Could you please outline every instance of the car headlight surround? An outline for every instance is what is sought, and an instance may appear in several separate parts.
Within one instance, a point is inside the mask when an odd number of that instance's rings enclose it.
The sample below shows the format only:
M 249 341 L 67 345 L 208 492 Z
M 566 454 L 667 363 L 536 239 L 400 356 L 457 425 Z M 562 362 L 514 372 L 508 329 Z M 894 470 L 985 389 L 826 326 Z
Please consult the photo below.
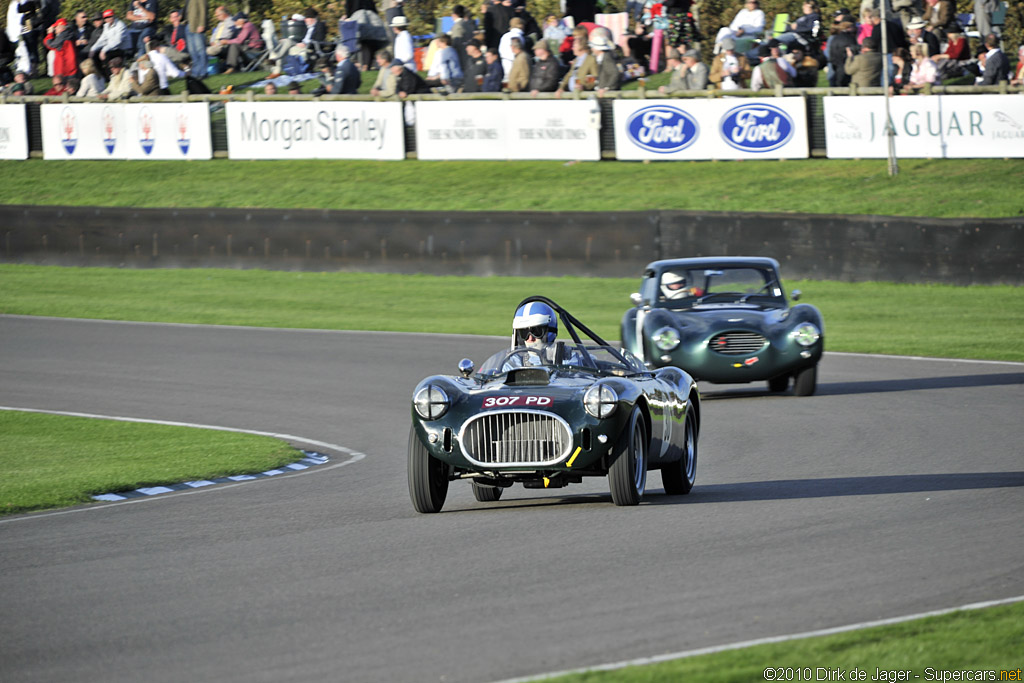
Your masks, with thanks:
M 612 415 L 617 407 L 619 398 L 617 392 L 611 387 L 605 384 L 595 384 L 588 389 L 585 393 L 583 399 L 584 408 L 589 415 L 599 419 L 605 419 Z
M 450 406 L 450 399 L 445 391 L 440 387 L 436 385 L 427 385 L 418 390 L 413 399 L 413 405 L 417 414 L 424 419 L 429 420 L 434 420 L 439 418 L 444 415 Z
M 659 350 L 667 352 L 673 350 L 679 346 L 681 339 L 678 331 L 671 326 L 664 326 L 655 331 L 651 338 L 652 341 Z
M 795 341 L 800 345 L 804 347 L 808 347 L 813 345 L 820 339 L 821 333 L 818 327 L 812 323 L 808 322 L 803 322 L 794 329 L 791 334 Z

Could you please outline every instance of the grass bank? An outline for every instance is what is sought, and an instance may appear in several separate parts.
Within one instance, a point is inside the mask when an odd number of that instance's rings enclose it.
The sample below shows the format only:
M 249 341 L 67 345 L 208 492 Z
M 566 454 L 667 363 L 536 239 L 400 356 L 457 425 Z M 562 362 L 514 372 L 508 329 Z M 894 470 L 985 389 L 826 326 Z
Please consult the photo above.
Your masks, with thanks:
M 208 269 L 138 270 L 0 265 L 0 313 L 123 320 L 302 328 L 507 335 L 514 306 L 528 295 L 541 294 L 554 298 L 607 339 L 619 340 L 619 322 L 640 279 L 471 277 L 353 273 L 325 273 Z M 786 290 L 802 289 L 804 302 L 817 306 L 824 314 L 828 349 L 842 351 L 1024 361 L 1024 341 L 1019 333 L 1024 324 L 1024 288 L 1005 286 L 956 286 L 818 281 L 786 281 Z
M 302 457 L 301 452 L 274 438 L 193 428 L 135 423 L 0 410 L 0 515 L 28 512 L 91 502 L 91 495 L 136 489 L 141 487 L 201 480 L 269 470 L 296 461 Z

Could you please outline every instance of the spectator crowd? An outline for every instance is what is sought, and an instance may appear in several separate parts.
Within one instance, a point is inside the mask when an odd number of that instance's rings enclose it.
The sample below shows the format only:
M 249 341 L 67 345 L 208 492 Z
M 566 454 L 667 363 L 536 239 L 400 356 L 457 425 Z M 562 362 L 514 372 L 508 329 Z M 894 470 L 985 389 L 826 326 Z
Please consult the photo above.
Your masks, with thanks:
M 893 94 L 919 91 L 955 78 L 989 86 L 1006 80 L 1019 86 L 1024 75 L 1024 45 L 1013 70 L 992 20 L 993 0 L 975 0 L 976 22 L 982 38 L 972 45 L 957 17 L 953 0 L 885 0 L 885 18 L 877 0 L 863 0 L 856 13 L 842 7 L 823 19 L 817 0 L 804 0 L 793 22 L 783 15 L 769 22 L 758 0 L 746 0 L 733 19 L 714 34 L 707 64 L 702 58 L 700 32 L 689 0 L 628 0 L 625 13 L 599 14 L 595 0 L 564 0 L 564 14 L 534 18 L 524 0 L 485 0 L 474 15 L 465 5 L 455 5 L 443 22 L 446 33 L 414 37 L 401 0 L 382 0 L 389 5 L 380 12 L 373 0 L 347 0 L 336 39 L 328 40 L 329 29 L 313 6 L 276 24 L 268 19 L 258 25 L 244 12 L 215 6 L 211 22 L 208 0 L 186 0 L 160 21 L 158 0 L 132 0 L 125 9 L 108 8 L 92 15 L 81 9 L 64 19 L 59 0 L 10 0 L 6 30 L 0 36 L 0 92 L 7 95 L 67 95 L 115 100 L 136 95 L 170 94 L 169 82 L 182 78 L 189 92 L 209 92 L 202 80 L 212 74 L 269 68 L 271 80 L 263 92 L 278 95 L 285 77 L 288 93 L 301 92 L 300 80 L 318 78 L 315 94 L 354 94 L 360 90 L 363 70 L 377 71 L 370 93 L 377 97 L 487 92 L 552 93 L 557 97 L 581 91 L 616 92 L 626 82 L 665 71 L 669 82 L 658 89 L 665 94 L 708 89 L 729 90 L 816 86 L 824 69 L 830 86 L 882 86 L 885 72 Z M 32 91 L 32 77 L 50 76 L 52 87 L 41 93 Z

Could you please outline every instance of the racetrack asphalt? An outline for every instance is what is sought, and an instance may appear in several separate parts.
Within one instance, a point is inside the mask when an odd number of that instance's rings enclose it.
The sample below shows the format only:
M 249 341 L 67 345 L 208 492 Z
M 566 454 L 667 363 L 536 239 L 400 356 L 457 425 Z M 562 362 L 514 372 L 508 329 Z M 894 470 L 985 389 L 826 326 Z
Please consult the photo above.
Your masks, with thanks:
M 467 484 L 453 485 L 443 514 L 416 515 L 408 498 L 405 463 L 411 389 L 427 374 L 452 373 L 464 355 L 479 363 L 504 343 L 496 338 L 190 326 L 0 316 L 0 405 L 177 421 L 297 435 L 367 454 L 356 463 L 301 476 L 276 477 L 189 495 L 168 494 L 129 505 L 99 503 L 56 515 L 46 513 L 0 519 L 0 681 L 491 681 L 879 619 L 1024 594 L 1024 551 L 1019 538 L 1024 509 L 1023 365 L 827 354 L 820 367 L 818 396 L 803 399 L 769 394 L 763 385 L 702 386 L 705 401 L 696 486 L 690 496 L 666 497 L 654 473 L 642 506 L 613 507 L 604 479 L 549 492 L 512 488 L 499 503 L 477 503 Z

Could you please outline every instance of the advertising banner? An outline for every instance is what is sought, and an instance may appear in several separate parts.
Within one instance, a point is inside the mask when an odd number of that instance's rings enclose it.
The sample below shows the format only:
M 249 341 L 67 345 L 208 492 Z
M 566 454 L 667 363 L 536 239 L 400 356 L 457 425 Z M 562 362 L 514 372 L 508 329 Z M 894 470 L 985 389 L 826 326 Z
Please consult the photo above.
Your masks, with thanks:
M 206 103 L 167 103 L 121 104 L 41 104 L 41 123 L 44 159 L 53 160 L 86 159 L 212 159 L 209 110 Z
M 895 133 L 895 155 L 904 158 L 941 158 L 1024 157 L 1024 98 L 1018 95 L 932 95 L 889 98 L 890 117 Z M 824 107 L 827 157 L 832 158 L 886 158 L 888 147 L 885 131 L 885 98 L 881 96 L 859 97 L 824 97 Z
M 6 104 L 0 106 L 0 159 L 27 159 L 29 154 L 26 114 L 26 106 L 22 104 Z
M 659 100 L 616 100 L 613 104 L 616 159 L 625 160 L 769 159 L 805 158 L 809 155 L 806 107 L 803 98 L 748 99 L 731 98 L 711 100 L 671 99 Z
M 542 101 L 429 101 L 416 103 L 417 158 L 427 160 L 479 159 L 600 160 L 600 111 L 597 102 L 592 100 Z
M 398 160 L 405 158 L 404 129 L 402 103 L 398 102 L 227 102 L 226 107 L 229 158 L 236 159 L 363 159 Z

